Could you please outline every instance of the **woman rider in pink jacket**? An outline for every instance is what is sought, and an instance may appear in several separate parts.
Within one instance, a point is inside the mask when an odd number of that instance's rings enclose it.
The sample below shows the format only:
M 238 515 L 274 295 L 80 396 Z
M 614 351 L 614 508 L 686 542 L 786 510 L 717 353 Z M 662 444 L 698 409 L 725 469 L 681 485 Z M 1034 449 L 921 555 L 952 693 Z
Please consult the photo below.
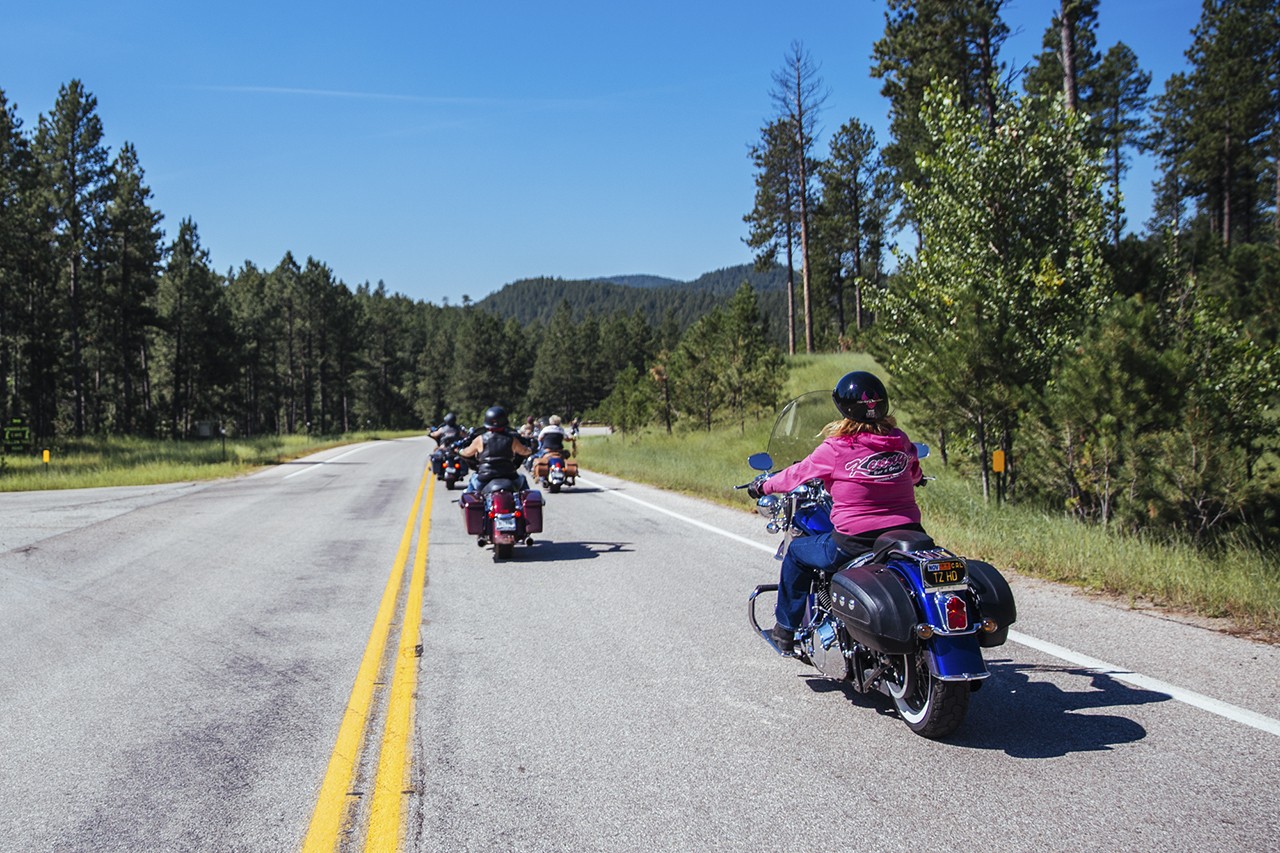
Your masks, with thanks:
M 794 538 L 782 563 L 772 640 L 784 654 L 793 652 L 796 629 L 800 627 L 814 574 L 870 549 L 879 534 L 895 529 L 924 530 L 913 490 L 922 475 L 915 447 L 887 411 L 887 393 L 882 382 L 872 373 L 857 370 L 842 377 L 833 391 L 833 402 L 844 417 L 824 428 L 825 439 L 809 456 L 748 489 L 754 498 L 763 494 L 784 493 L 809 480 L 821 479 L 831 495 L 833 532 Z

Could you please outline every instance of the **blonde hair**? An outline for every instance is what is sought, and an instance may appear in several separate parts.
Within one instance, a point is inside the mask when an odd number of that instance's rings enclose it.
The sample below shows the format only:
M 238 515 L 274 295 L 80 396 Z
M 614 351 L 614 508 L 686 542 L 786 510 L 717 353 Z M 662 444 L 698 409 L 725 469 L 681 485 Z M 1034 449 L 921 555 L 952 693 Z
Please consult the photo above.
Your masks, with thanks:
M 821 432 L 824 437 L 847 436 L 868 433 L 879 435 L 887 435 L 897 427 L 896 420 L 892 415 L 887 415 L 877 422 L 862 422 L 846 418 L 829 423 Z

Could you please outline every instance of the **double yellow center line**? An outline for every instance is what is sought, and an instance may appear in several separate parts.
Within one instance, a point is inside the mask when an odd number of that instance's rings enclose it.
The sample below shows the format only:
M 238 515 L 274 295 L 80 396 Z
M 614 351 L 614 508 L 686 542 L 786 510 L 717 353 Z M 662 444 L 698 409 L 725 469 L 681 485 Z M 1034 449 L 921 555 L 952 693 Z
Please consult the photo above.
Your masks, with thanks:
M 408 789 L 409 742 L 420 645 L 420 627 L 433 490 L 428 488 L 431 472 L 427 465 L 418 489 L 357 675 L 302 850 L 333 852 L 361 817 L 356 807 L 362 799 L 353 791 L 362 748 L 373 720 L 375 690 L 400 595 L 416 522 L 421 508 L 420 528 L 409 587 L 404 604 L 399 642 L 395 657 L 371 801 L 367 814 L 364 850 L 381 853 L 399 848 L 403 806 Z M 344 842 L 343 849 L 355 849 Z

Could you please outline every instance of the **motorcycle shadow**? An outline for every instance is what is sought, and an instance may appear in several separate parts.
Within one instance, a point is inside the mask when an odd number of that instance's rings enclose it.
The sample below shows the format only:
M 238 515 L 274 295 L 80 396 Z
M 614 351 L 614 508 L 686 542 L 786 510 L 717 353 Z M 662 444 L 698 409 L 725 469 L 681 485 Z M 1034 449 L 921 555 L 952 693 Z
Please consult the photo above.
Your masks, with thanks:
M 539 539 L 533 550 L 537 553 L 539 560 L 564 561 L 594 559 L 602 555 L 633 552 L 632 543 L 618 542 L 558 542 Z
M 944 741 L 952 746 L 1004 751 L 1009 757 L 1032 759 L 1060 758 L 1075 752 L 1109 751 L 1117 745 L 1138 742 L 1147 736 L 1147 730 L 1138 722 L 1120 714 L 1079 713 L 1171 701 L 1170 695 L 1131 686 L 1105 674 L 1080 667 L 1018 664 L 1007 661 L 987 661 L 992 676 L 971 699 L 968 714 L 960 729 Z M 880 694 L 860 694 L 848 686 L 826 681 L 821 686 L 812 678 L 810 688 L 824 692 L 842 690 L 854 706 L 875 708 L 880 714 L 897 717 L 891 702 Z M 1065 689 L 1046 679 L 1054 674 L 1087 678 L 1090 686 L 1080 690 Z

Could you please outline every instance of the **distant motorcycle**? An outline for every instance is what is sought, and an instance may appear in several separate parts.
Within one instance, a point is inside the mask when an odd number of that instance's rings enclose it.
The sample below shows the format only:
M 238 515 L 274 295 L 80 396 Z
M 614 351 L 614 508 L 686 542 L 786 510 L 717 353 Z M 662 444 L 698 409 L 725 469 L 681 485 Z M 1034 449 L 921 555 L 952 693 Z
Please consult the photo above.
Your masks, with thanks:
M 459 454 L 461 438 L 469 433 L 465 428 L 442 426 L 431 431 L 438 444 L 430 456 L 430 465 L 434 476 L 439 480 L 445 482 L 447 488 L 452 489 L 456 483 L 464 478 L 469 470 L 467 462 Z M 452 430 L 439 436 L 434 435 L 437 431 Z
M 441 467 L 438 476 L 445 484 L 448 490 L 452 490 L 456 484 L 466 479 L 470 470 L 467 460 L 460 455 L 456 447 L 450 446 L 437 450 L 442 454 Z
M 552 493 L 559 493 L 564 486 L 573 486 L 578 474 L 578 466 L 576 461 L 566 456 L 562 450 L 550 450 L 534 462 L 533 471 L 536 479 L 545 484 Z
M 796 636 L 796 656 L 826 676 L 862 692 L 878 691 L 890 697 L 907 726 L 924 737 L 939 738 L 953 733 L 967 714 L 970 695 L 989 675 L 981 650 L 1003 644 L 1017 613 L 1012 593 L 1004 577 L 991 564 L 961 557 L 938 545 L 923 532 L 904 530 L 881 534 L 872 550 L 819 575 L 812 587 L 804 621 Z M 757 471 L 771 471 L 775 459 L 793 462 L 806 457 L 821 439 L 820 430 L 832 415 L 829 390 L 803 395 L 784 406 L 777 419 L 767 452 L 753 455 L 748 462 Z M 757 501 L 757 512 L 769 519 L 768 531 L 783 534 L 779 558 L 795 537 L 831 531 L 831 498 L 820 480 L 812 480 L 785 494 L 766 495 Z M 756 597 L 779 589 L 775 583 L 757 586 L 747 602 L 750 626 L 780 655 L 767 630 L 760 627 L 756 613 Z M 920 457 L 926 456 L 929 448 L 917 444 Z
M 484 485 L 479 493 L 467 492 L 461 495 L 460 502 L 468 535 L 476 536 L 479 547 L 493 546 L 495 560 L 511 558 L 516 543 L 533 544 L 532 534 L 541 532 L 543 527 L 543 500 L 539 490 L 521 490 L 519 480 L 507 479 L 495 479 Z

